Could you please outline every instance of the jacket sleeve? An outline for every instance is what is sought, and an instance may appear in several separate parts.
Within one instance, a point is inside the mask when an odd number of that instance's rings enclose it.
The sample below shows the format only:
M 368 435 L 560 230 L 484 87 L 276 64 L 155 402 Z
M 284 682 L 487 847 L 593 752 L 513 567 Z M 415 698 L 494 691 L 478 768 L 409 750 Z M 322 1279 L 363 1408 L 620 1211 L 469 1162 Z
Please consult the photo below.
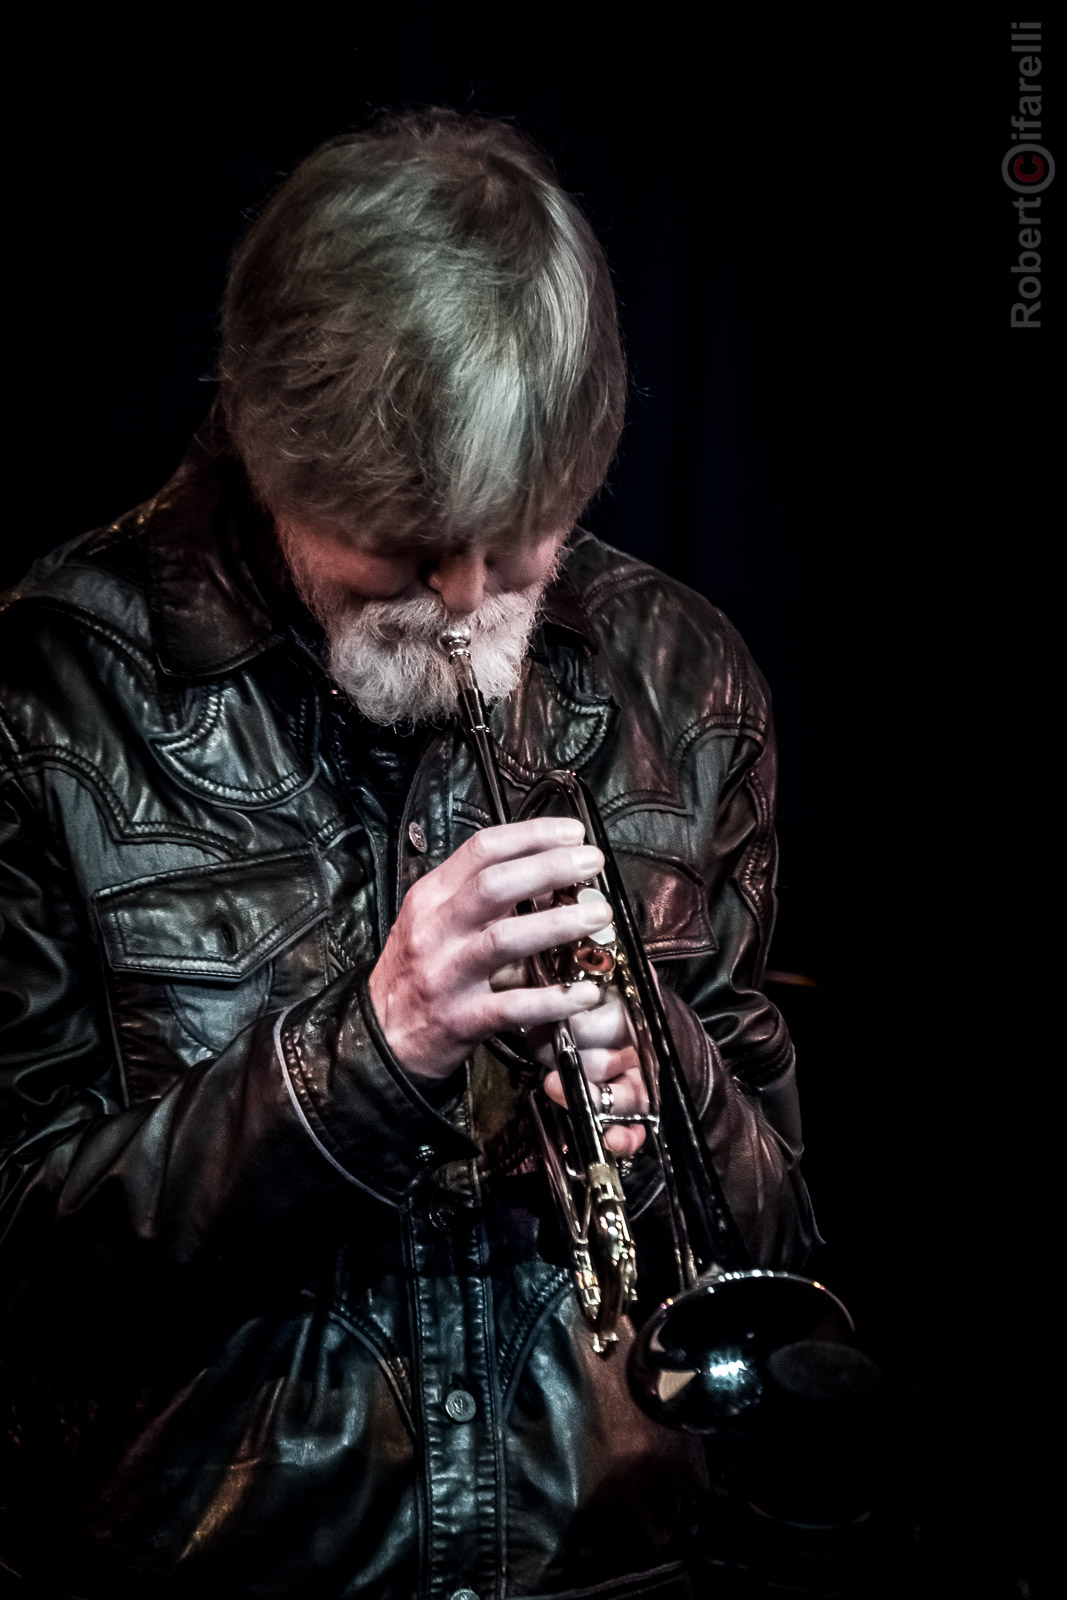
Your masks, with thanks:
M 470 1142 L 418 1095 L 382 1040 L 367 998 L 364 972 L 348 973 L 285 1014 L 262 1017 L 216 1057 L 188 1068 L 161 1097 L 131 1106 L 111 1034 L 98 945 L 70 872 L 39 813 L 10 772 L 0 792 L 0 1239 L 4 1309 L 13 1322 L 31 1330 L 51 1314 L 113 1317 L 154 1301 L 160 1315 L 177 1302 L 192 1303 L 188 1288 L 205 1274 L 226 1293 L 257 1292 L 257 1283 L 283 1281 L 286 1262 L 298 1273 L 368 1213 L 380 1221 L 384 1207 L 400 1208 L 431 1165 L 471 1154 Z
M 773 731 L 768 716 L 757 730 L 742 731 L 734 738 L 724 780 L 717 778 L 718 800 L 701 859 L 712 951 L 661 967 L 671 1025 L 693 1084 L 713 1159 L 731 1209 L 756 1266 L 783 1268 L 799 1265 L 817 1238 L 806 1189 L 798 1168 L 802 1147 L 793 1048 L 784 1021 L 761 987 L 773 921 L 776 854 L 774 819 L 776 760 Z M 694 750 L 692 761 L 720 771 L 730 742 L 717 738 Z

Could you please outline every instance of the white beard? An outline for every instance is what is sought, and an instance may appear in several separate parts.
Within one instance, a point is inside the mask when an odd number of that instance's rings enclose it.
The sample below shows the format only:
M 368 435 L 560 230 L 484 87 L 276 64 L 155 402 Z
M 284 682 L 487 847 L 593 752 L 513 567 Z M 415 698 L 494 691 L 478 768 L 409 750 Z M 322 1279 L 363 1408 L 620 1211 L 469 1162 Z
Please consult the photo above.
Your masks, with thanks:
M 334 583 L 322 582 L 289 541 L 282 541 L 292 578 L 302 599 L 326 632 L 329 674 L 368 720 L 384 725 L 446 718 L 456 709 L 456 680 L 438 640 L 447 627 L 460 622 L 471 631 L 470 653 L 476 677 L 486 701 L 503 699 L 517 687 L 546 582 L 484 600 L 476 612 L 455 618 L 431 595 L 399 600 L 360 601 Z

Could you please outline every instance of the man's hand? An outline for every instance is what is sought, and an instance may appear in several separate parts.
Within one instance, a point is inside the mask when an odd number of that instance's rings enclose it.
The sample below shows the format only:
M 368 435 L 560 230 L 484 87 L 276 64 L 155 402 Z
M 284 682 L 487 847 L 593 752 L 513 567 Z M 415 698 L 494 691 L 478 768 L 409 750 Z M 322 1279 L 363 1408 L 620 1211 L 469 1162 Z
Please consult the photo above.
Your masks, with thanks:
M 585 1014 L 576 1015 L 569 1025 L 580 1052 L 583 1068 L 593 1087 L 593 1103 L 597 1104 L 599 1090 L 611 1085 L 611 1110 L 619 1114 L 648 1111 L 648 1101 L 628 1014 L 620 996 L 608 990 L 601 1005 Z M 618 1156 L 632 1156 L 645 1140 L 645 1129 L 639 1125 L 607 1127 L 604 1142 Z M 561 1105 L 565 1104 L 560 1077 L 557 1071 L 550 1071 L 543 1082 L 549 1097 Z M 549 1042 L 538 1041 L 535 1053 L 543 1065 L 550 1066 L 553 1059 Z
M 599 1004 L 599 992 L 590 984 L 493 987 L 494 974 L 533 955 L 589 934 L 611 921 L 610 908 L 601 896 L 520 916 L 513 914 L 518 902 L 537 901 L 594 876 L 604 866 L 600 849 L 584 844 L 584 829 L 577 819 L 545 817 L 481 830 L 410 889 L 370 980 L 370 997 L 386 1039 L 399 1063 L 412 1075 L 442 1080 L 458 1067 L 481 1041 L 497 1032 L 529 1031 L 554 1022 L 573 1021 Z

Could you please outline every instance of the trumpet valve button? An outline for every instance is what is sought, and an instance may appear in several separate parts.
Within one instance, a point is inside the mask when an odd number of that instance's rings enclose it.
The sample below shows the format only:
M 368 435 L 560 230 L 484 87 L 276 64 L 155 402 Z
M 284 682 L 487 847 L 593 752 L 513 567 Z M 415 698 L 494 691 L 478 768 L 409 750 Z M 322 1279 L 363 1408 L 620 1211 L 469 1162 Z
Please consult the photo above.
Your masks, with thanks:
M 609 923 L 602 928 L 587 935 L 587 939 L 599 945 L 615 944 L 616 940 L 616 932 L 613 924 Z M 577 889 L 575 896 L 577 903 L 589 902 L 594 899 L 602 899 L 603 897 L 599 889 L 594 886 L 586 885 Z

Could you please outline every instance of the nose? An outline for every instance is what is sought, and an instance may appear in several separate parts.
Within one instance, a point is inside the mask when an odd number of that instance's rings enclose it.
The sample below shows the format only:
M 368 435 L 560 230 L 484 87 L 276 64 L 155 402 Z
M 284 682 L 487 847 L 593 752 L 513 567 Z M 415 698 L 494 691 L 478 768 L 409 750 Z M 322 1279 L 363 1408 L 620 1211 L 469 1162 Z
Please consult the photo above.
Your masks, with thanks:
M 440 556 L 427 568 L 423 580 L 438 596 L 448 613 L 462 615 L 475 611 L 485 597 L 487 585 L 487 566 L 484 552 L 468 550 Z

